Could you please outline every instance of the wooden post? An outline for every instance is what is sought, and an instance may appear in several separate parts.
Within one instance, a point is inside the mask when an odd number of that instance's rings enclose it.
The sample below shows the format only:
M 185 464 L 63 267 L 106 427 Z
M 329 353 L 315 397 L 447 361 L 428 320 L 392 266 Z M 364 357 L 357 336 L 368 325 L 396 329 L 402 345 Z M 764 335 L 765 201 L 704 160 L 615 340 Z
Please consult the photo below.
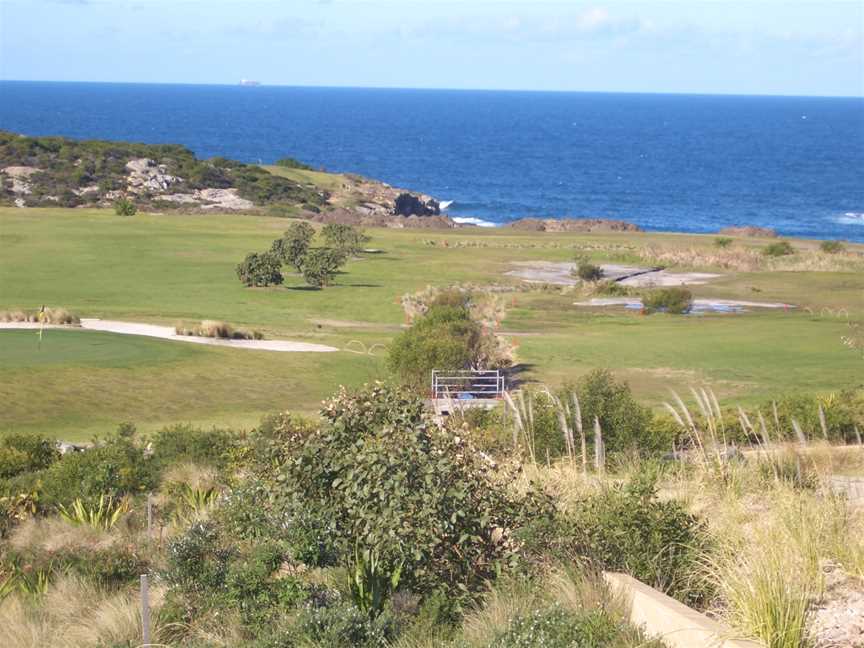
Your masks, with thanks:
M 140 577 L 141 616 L 142 624 L 142 638 L 144 647 L 150 645 L 150 618 L 148 577 L 143 573 Z

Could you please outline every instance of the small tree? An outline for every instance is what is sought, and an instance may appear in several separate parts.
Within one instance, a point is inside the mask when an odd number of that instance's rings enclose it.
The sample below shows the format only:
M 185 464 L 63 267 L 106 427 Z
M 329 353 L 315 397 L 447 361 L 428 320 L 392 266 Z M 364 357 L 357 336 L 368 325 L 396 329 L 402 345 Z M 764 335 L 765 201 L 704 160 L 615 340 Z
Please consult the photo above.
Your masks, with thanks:
M 274 241 L 271 247 L 271 251 L 282 263 L 290 265 L 296 268 L 298 272 L 302 271 L 305 257 L 315 233 L 314 228 L 307 222 L 299 221 L 291 224 L 282 237 Z
M 338 249 L 326 248 L 316 248 L 308 251 L 305 256 L 302 268 L 302 272 L 304 279 L 309 285 L 320 288 L 330 285 L 334 276 L 347 260 L 345 253 Z
M 367 243 L 370 239 L 363 231 L 352 225 L 335 223 L 325 225 L 321 232 L 329 246 L 342 250 L 348 255 L 355 256 L 361 252 L 365 243 Z
M 135 204 L 127 198 L 123 197 L 115 201 L 113 205 L 114 206 L 115 214 L 119 216 L 134 216 L 137 212 L 137 208 Z
M 238 264 L 236 270 L 238 278 L 248 287 L 265 287 L 271 285 L 279 285 L 284 281 L 281 272 L 281 262 L 277 256 L 271 252 L 249 253 L 242 263 Z
M 578 254 L 574 260 L 577 266 L 570 272 L 573 276 L 587 282 L 595 282 L 600 280 L 603 276 L 603 271 L 601 267 L 590 262 L 589 259 Z

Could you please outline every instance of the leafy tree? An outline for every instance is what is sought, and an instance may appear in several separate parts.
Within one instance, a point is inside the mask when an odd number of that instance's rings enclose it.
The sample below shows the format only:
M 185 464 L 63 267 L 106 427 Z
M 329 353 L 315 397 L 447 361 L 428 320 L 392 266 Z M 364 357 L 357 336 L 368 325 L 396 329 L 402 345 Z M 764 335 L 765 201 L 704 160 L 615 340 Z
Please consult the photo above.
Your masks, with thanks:
M 119 216 L 134 216 L 137 212 L 137 207 L 133 202 L 126 198 L 120 198 L 114 202 L 114 206 L 115 214 Z
M 322 233 L 328 245 L 335 248 L 342 250 L 348 255 L 355 256 L 361 252 L 365 243 L 367 243 L 370 239 L 363 231 L 352 225 L 332 223 L 324 226 Z
M 607 450 L 611 452 L 644 446 L 646 432 L 651 422 L 651 411 L 635 400 L 627 383 L 617 381 L 610 371 L 603 369 L 596 369 L 579 378 L 574 388 L 570 388 L 565 391 L 575 391 L 579 397 L 583 428 L 587 430 L 592 429 L 595 416 L 599 420 Z
M 347 260 L 345 253 L 341 250 L 330 248 L 316 248 L 308 251 L 305 256 L 302 266 L 302 272 L 304 279 L 309 285 L 321 288 L 328 286 L 337 272 Z
M 314 228 L 307 222 L 299 221 L 291 224 L 282 237 L 274 241 L 270 251 L 277 256 L 282 263 L 290 265 L 296 268 L 298 272 L 302 271 L 305 258 L 315 232 Z
M 283 281 L 283 276 L 281 272 L 281 263 L 278 257 L 270 251 L 261 253 L 249 253 L 242 263 L 238 264 L 236 270 L 238 278 L 248 287 L 265 287 L 271 285 L 280 285 Z
M 651 312 L 659 310 L 664 310 L 668 313 L 673 314 L 684 314 L 691 310 L 693 303 L 693 297 L 691 291 L 682 287 L 670 287 L 647 292 L 642 297 L 643 305 L 646 311 Z
M 452 295 L 446 295 L 441 302 L 434 302 L 424 316 L 416 320 L 412 327 L 396 338 L 392 344 L 388 361 L 390 369 L 407 385 L 417 388 L 427 385 L 432 369 L 455 370 L 477 368 L 496 368 L 509 364 L 508 356 L 501 352 L 497 337 L 472 318 L 468 305 Z

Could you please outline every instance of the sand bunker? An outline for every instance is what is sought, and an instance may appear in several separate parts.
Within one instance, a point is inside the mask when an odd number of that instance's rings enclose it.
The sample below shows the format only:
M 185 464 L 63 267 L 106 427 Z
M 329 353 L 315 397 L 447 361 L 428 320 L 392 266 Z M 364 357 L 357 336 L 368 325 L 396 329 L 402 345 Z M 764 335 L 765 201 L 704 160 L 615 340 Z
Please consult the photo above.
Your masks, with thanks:
M 640 287 L 660 287 L 690 285 L 701 285 L 723 275 L 708 273 L 679 273 L 657 268 L 632 266 L 613 264 L 601 264 L 604 279 L 617 282 L 625 286 Z M 516 269 L 506 272 L 507 276 L 516 277 L 531 283 L 543 283 L 561 285 L 578 285 L 582 281 L 571 275 L 576 266 L 572 262 L 562 262 L 531 261 L 532 262 L 516 262 L 512 264 Z
M 97 319 L 81 319 L 80 328 L 88 330 L 151 337 L 197 344 L 246 349 L 285 352 L 335 352 L 337 348 L 317 344 L 276 340 L 231 340 L 214 338 L 178 335 L 173 327 L 127 322 Z M 10 323 L 0 323 L 0 329 L 40 329 L 39 323 L 12 322 Z M 50 325 L 45 325 L 44 329 L 68 329 L 77 327 Z
M 691 313 L 717 312 L 744 312 L 748 309 L 753 308 L 780 309 L 787 310 L 795 306 L 786 303 L 766 302 L 758 302 L 742 300 L 708 299 L 694 299 Z M 642 310 L 643 305 L 639 297 L 622 297 L 620 298 L 595 298 L 587 301 L 575 302 L 574 305 L 592 307 L 623 306 L 628 309 L 635 310 Z

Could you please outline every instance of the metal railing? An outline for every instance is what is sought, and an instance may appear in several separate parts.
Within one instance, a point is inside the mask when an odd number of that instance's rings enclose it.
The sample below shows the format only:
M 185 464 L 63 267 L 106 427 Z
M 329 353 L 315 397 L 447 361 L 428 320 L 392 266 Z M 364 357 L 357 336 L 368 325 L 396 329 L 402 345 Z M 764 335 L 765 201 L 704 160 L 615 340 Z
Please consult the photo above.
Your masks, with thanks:
M 496 399 L 501 398 L 505 389 L 505 375 L 499 370 L 470 370 L 452 371 L 432 370 L 432 399 L 472 400 L 477 399 Z

